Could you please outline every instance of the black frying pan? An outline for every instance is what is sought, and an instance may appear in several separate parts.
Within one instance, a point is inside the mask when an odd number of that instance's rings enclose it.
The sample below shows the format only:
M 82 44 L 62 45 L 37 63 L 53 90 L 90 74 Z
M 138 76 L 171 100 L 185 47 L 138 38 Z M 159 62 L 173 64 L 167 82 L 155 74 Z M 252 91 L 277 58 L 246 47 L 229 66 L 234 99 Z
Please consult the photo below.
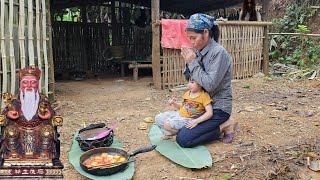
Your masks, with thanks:
M 110 175 L 120 172 L 124 170 L 128 167 L 128 163 L 121 164 L 113 167 L 108 168 L 104 168 L 90 169 L 86 166 L 82 164 L 88 159 L 97 154 L 97 155 L 103 153 L 113 154 L 117 154 L 123 156 L 129 161 L 130 157 L 134 156 L 140 153 L 148 152 L 154 150 L 156 147 L 156 145 L 151 145 L 153 146 L 144 147 L 136 150 L 130 153 L 129 153 L 124 150 L 116 148 L 105 147 L 97 148 L 90 150 L 86 152 L 80 156 L 80 165 L 83 170 L 88 173 L 91 174 L 99 176 L 103 176 Z

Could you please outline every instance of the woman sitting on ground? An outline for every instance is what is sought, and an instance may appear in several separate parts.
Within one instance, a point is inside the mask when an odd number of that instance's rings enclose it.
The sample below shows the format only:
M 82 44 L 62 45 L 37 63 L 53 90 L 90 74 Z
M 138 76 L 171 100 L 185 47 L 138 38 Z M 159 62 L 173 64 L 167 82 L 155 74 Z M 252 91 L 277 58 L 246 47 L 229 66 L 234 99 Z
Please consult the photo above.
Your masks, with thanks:
M 232 108 L 232 92 L 231 77 L 232 69 L 231 58 L 226 49 L 217 43 L 219 35 L 219 29 L 214 20 L 214 17 L 204 14 L 195 14 L 190 17 L 186 27 L 186 33 L 196 51 L 195 53 L 192 49 L 184 47 L 181 48 L 181 54 L 186 64 L 186 68 L 185 75 L 189 74 L 193 79 L 195 81 L 205 89 L 213 100 L 213 116 L 209 119 L 200 123 L 191 129 L 187 127 L 183 127 L 178 133 L 176 137 L 177 143 L 182 147 L 192 147 L 220 139 L 222 133 L 224 143 L 231 143 L 234 138 L 235 128 L 237 123 L 230 119 Z

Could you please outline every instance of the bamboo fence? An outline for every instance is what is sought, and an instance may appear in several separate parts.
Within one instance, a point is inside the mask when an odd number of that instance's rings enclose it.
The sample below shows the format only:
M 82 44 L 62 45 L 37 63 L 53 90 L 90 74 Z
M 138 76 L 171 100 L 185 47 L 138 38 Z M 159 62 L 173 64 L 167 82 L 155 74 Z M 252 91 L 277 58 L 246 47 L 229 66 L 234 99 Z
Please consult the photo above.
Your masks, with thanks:
M 266 22 L 248 22 L 231 21 L 227 22 L 219 22 L 220 34 L 219 43 L 228 51 L 232 58 L 232 75 L 233 79 L 238 79 L 247 78 L 251 77 L 261 71 L 262 67 L 262 63 L 264 59 L 264 48 L 268 48 L 268 45 L 264 43 L 266 28 L 272 23 Z M 161 72 L 162 80 L 162 88 L 168 88 L 170 89 L 187 83 L 184 77 L 183 73 L 185 66 L 184 62 L 180 55 L 180 49 L 171 49 L 163 48 L 163 67 Z
M 268 33 L 268 35 L 284 35 L 299 36 L 305 36 L 316 37 L 320 37 L 320 34 L 312 34 L 298 33 Z
M 184 60 L 182 59 L 180 53 L 182 52 L 180 51 L 181 50 L 164 48 L 163 51 L 163 68 L 161 73 L 162 75 L 162 86 L 163 88 L 167 87 L 170 89 L 180 85 L 184 85 L 187 81 L 186 81 L 184 76 L 183 73 L 185 66 Z
M 0 70 L 0 92 L 4 93 L 5 92 L 17 93 L 19 85 L 18 77 L 17 74 L 18 70 L 27 66 L 34 66 L 39 68 L 42 72 L 40 83 L 40 91 L 47 95 L 51 93 L 48 88 L 49 80 L 49 68 L 54 68 L 49 66 L 47 48 L 48 50 L 47 42 L 50 37 L 47 30 L 47 21 L 49 17 L 46 10 L 49 5 L 49 1 L 41 0 L 1 0 L 0 7 L 0 55 L 1 59 Z

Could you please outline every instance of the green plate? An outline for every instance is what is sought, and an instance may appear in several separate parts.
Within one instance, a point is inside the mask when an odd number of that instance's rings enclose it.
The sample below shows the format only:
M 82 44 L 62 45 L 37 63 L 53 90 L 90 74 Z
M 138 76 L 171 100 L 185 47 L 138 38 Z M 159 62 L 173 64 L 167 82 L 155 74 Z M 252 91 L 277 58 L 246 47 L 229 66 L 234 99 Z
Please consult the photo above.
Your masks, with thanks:
M 98 176 L 90 174 L 84 171 L 80 166 L 80 156 L 85 152 L 80 149 L 80 148 L 77 141 L 75 139 L 78 135 L 78 131 L 77 131 L 74 136 L 70 149 L 69 154 L 69 161 L 74 167 L 76 171 L 77 171 L 84 176 L 91 179 L 98 180 L 106 180 L 104 179 L 113 180 L 123 180 L 132 179 L 132 178 L 134 174 L 134 162 L 129 163 L 129 166 L 124 171 L 108 176 Z M 124 149 L 123 148 L 121 144 L 118 140 L 114 138 L 113 144 L 109 147 Z
M 210 153 L 207 149 L 207 148 L 203 146 L 199 146 L 192 148 L 183 148 L 179 146 L 176 142 L 172 142 L 171 140 L 160 140 L 161 137 L 164 136 L 160 129 L 157 125 L 154 124 L 151 128 L 149 132 L 149 137 L 152 144 L 157 146 L 156 150 L 169 159 L 174 162 L 178 164 L 187 168 L 198 169 L 206 168 L 212 166 L 212 158 Z

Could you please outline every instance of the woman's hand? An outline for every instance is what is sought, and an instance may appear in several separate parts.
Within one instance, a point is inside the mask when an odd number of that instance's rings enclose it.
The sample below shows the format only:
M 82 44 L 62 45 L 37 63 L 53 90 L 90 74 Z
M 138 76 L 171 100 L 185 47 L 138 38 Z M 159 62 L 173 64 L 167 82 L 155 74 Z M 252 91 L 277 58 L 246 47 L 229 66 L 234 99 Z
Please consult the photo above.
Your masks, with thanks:
M 184 46 L 182 46 L 181 49 L 181 55 L 185 62 L 186 63 L 188 63 L 192 61 L 192 60 L 196 58 L 196 55 L 194 51 L 193 53 L 193 50 Z
M 186 126 L 187 128 L 191 129 L 197 126 L 198 124 L 199 123 L 195 120 L 192 120 L 188 122 Z

